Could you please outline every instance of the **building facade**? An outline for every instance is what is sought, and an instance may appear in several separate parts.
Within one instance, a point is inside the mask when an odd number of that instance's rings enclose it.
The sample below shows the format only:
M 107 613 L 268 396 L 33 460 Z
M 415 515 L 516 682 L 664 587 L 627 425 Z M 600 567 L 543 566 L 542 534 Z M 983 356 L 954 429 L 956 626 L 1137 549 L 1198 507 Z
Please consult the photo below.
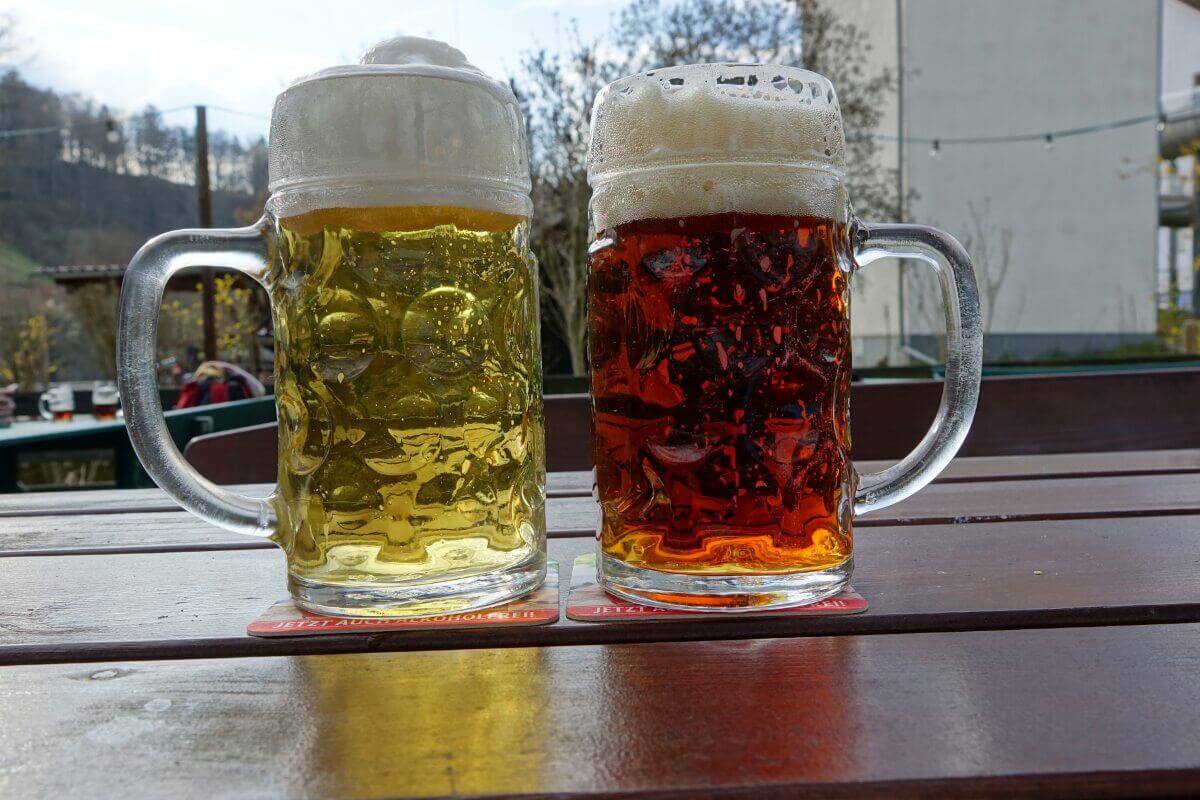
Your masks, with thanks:
M 989 361 L 1133 354 L 1156 338 L 1159 234 L 1159 118 L 1167 50 L 1200 46 L 1194 36 L 1170 45 L 1163 31 L 1164 4 L 1191 7 L 1177 0 L 856 0 L 846 4 L 846 15 L 871 33 L 873 64 L 894 69 L 900 78 L 894 104 L 876 133 L 902 140 L 883 149 L 882 168 L 898 168 L 907 220 L 941 227 L 965 242 L 975 259 L 983 301 Z M 860 366 L 939 359 L 942 313 L 935 283 L 925 265 L 909 262 L 898 265 L 873 265 L 862 273 L 853 298 L 857 358 Z M 1063 133 L 1092 126 L 1100 129 L 1075 136 Z M 1027 136 L 1017 141 L 979 141 Z

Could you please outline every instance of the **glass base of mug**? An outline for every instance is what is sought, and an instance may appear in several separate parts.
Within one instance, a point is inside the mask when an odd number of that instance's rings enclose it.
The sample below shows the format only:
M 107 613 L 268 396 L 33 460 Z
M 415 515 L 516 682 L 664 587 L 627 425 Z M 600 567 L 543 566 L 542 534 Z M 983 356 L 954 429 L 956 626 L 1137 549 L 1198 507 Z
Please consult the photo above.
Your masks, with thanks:
M 541 586 L 546 576 L 546 560 L 543 554 L 539 559 L 497 571 L 442 582 L 418 584 L 403 582 L 324 583 L 289 573 L 288 587 L 295 604 L 302 609 L 328 616 L 341 617 L 384 617 L 393 618 L 437 616 L 470 612 L 501 604 L 525 595 Z
M 599 553 L 597 559 L 597 576 L 602 587 L 612 594 L 643 605 L 669 609 L 723 613 L 740 613 L 808 605 L 838 594 L 848 585 L 853 569 L 853 557 L 823 570 L 778 574 L 750 575 L 700 575 L 654 571 L 629 565 L 607 554 Z

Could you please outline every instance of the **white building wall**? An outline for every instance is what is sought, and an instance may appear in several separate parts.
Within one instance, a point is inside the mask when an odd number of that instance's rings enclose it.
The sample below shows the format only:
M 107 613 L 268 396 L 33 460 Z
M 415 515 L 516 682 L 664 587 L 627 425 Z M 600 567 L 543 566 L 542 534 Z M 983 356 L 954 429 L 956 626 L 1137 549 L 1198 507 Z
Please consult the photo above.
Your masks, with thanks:
M 1200 70 L 1200 10 L 1178 0 L 1164 0 L 1162 27 L 1162 93 L 1168 97 L 1195 88 L 1196 77 Z
M 1169 113 L 1188 106 L 1200 75 L 1200 10 L 1179 0 L 1164 0 L 1162 20 L 1162 59 L 1161 88 L 1163 96 L 1163 110 Z M 1189 228 L 1176 229 L 1174 273 L 1179 294 L 1175 299 L 1188 307 L 1192 301 L 1196 272 L 1200 265 L 1193 265 L 1193 230 Z M 1185 197 L 1194 194 L 1195 156 L 1184 156 L 1175 159 L 1164 172 L 1160 187 L 1163 194 Z M 1171 273 L 1170 229 L 1162 228 L 1159 232 L 1159 290 L 1165 304 Z
M 899 266 L 897 261 L 889 259 L 873 264 L 852 279 L 851 318 L 855 366 L 869 367 L 898 362 L 900 355 Z M 898 0 L 840 0 L 835 7 L 843 19 L 854 24 L 868 34 L 871 47 L 865 58 L 868 73 L 874 74 L 885 68 L 898 75 Z M 882 116 L 878 127 L 872 132 L 894 136 L 898 133 L 900 108 L 898 93 L 892 93 L 881 107 Z M 881 140 L 877 158 L 878 169 L 898 170 L 898 146 L 895 141 Z M 856 135 L 857 131 L 847 130 L 847 135 Z
M 911 220 L 935 224 L 960 237 L 970 234 L 969 205 L 985 210 L 993 250 L 1005 229 L 1012 231 L 1010 272 L 998 290 L 988 356 L 1093 352 L 1148 337 L 1155 331 L 1155 261 L 1157 228 L 1156 129 L 1152 123 L 1057 141 L 1049 151 L 1042 142 L 968 145 L 942 144 L 939 157 L 929 157 L 929 145 L 909 147 L 905 159 L 908 184 L 920 194 L 911 206 Z M 904 0 L 905 114 L 907 135 L 918 137 L 975 137 L 1065 129 L 1157 112 L 1159 69 L 1159 1 L 1147 0 Z M 910 300 L 905 311 L 910 332 L 921 333 L 924 315 Z

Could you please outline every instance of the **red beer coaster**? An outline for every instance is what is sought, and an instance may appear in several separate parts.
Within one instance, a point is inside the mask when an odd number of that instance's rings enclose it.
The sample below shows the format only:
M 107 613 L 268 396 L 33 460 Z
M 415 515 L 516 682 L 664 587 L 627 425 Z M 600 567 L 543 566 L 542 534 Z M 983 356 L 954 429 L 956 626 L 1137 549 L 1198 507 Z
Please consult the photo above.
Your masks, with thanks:
M 247 635 L 259 637 L 275 637 L 417 630 L 534 626 L 553 623 L 559 619 L 559 583 L 557 562 L 549 561 L 545 580 L 539 588 L 523 597 L 498 606 L 469 612 L 413 618 L 368 617 L 348 618 L 326 616 L 298 608 L 290 598 L 277 602 L 247 626 Z
M 575 621 L 594 622 L 641 621 L 699 619 L 711 620 L 717 616 L 729 618 L 735 616 L 727 614 L 716 615 L 712 612 L 665 609 L 642 605 L 609 594 L 598 585 L 594 553 L 576 557 L 572 568 L 571 583 L 566 612 L 567 617 Z M 869 603 L 850 586 L 837 595 L 808 605 L 779 609 L 770 609 L 738 613 L 736 617 L 771 617 L 848 615 L 865 612 Z

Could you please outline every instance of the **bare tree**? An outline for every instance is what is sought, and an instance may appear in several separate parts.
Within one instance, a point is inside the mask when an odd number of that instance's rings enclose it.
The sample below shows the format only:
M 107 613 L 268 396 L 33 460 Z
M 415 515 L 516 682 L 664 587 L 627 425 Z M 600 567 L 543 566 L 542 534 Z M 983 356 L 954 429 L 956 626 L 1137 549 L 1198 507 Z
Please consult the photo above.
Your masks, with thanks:
M 18 34 L 16 17 L 11 13 L 0 13 L 0 69 L 8 70 L 15 68 L 21 52 L 25 50 L 25 42 L 21 40 Z
M 1001 291 L 1009 274 L 1011 263 L 1011 249 L 1013 230 L 1009 227 L 997 228 L 990 223 L 991 199 L 986 197 L 982 210 L 972 201 L 967 204 L 968 217 L 966 232 L 962 238 L 963 247 L 971 256 L 980 290 L 983 319 L 983 331 L 986 336 L 991 332 Z
M 991 334 L 995 318 L 1003 296 L 1004 304 L 1010 311 L 1010 328 L 1015 329 L 1025 307 L 1024 289 L 1015 297 L 1008 297 L 1004 292 L 1012 264 L 1011 249 L 1014 230 L 1006 226 L 997 226 L 992 222 L 991 199 L 986 197 L 981 208 L 973 202 L 967 203 L 967 218 L 960 241 L 972 260 L 979 289 L 984 338 Z M 927 355 L 939 362 L 945 359 L 945 343 L 941 334 L 944 328 L 944 311 L 937 279 L 931 270 L 918 267 L 904 272 L 906 307 L 914 328 L 919 334 L 935 336 L 934 352 Z M 946 227 L 933 220 L 934 227 Z
M 103 378 L 115 378 L 116 342 L 119 290 L 115 282 L 104 281 L 85 285 L 71 293 L 70 298 L 76 317 L 95 356 L 94 367 Z
M 538 211 L 533 222 L 533 244 L 540 264 L 544 318 L 550 328 L 565 343 L 572 374 L 581 375 L 586 372 L 586 262 L 589 239 L 588 210 L 590 191 L 586 179 L 586 158 L 591 104 L 600 88 L 619 75 L 617 65 L 600 59 L 596 42 L 584 43 L 574 25 L 569 29 L 569 43 L 564 52 L 552 53 L 543 49 L 522 56 L 523 81 L 513 85 L 525 117 L 529 121 L 534 203 Z
M 848 134 L 848 179 L 858 207 L 876 218 L 895 218 L 898 206 L 894 175 L 877 167 L 877 140 L 867 135 L 878 123 L 884 98 L 895 88 L 895 77 L 889 70 L 871 71 L 865 59 L 870 46 L 865 32 L 842 20 L 828 3 L 817 0 L 794 0 L 788 3 L 752 3 L 741 0 L 636 0 L 620 12 L 612 29 L 598 39 L 583 40 L 574 26 L 569 29 L 567 47 L 555 54 L 541 48 L 522 56 L 520 78 L 513 83 L 529 125 L 536 211 L 532 243 L 542 267 L 543 298 L 548 326 L 565 344 L 573 374 L 586 371 L 586 266 L 588 239 L 587 207 L 590 197 L 585 166 L 591 105 L 599 88 L 616 78 L 655 67 L 704 62 L 760 62 L 802 66 L 829 75 L 837 88 Z

